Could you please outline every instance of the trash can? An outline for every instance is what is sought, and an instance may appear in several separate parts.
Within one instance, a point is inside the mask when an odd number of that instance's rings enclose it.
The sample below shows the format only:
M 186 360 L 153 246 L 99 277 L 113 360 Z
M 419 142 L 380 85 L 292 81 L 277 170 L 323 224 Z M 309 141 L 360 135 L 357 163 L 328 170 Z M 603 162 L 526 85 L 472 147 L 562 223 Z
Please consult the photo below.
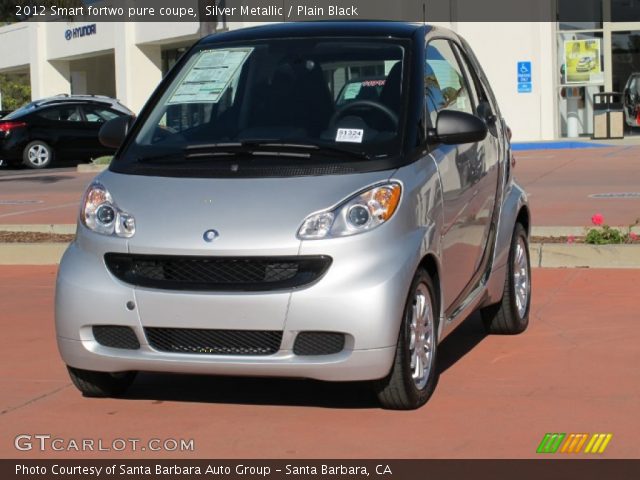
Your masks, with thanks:
M 623 94 L 615 92 L 608 92 L 604 93 L 598 93 L 593 95 L 593 109 L 594 113 L 593 124 L 593 139 L 619 139 L 624 138 L 624 115 Z

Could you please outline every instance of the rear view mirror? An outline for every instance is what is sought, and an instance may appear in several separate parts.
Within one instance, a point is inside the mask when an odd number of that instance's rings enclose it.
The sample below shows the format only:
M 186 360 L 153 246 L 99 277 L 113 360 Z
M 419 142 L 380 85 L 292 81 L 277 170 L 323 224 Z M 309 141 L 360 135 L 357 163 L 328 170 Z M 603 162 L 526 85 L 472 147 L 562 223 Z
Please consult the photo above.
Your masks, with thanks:
M 433 142 L 440 142 L 446 144 L 456 144 L 475 143 L 483 140 L 487 137 L 488 128 L 485 121 L 473 115 L 468 113 L 450 110 L 442 110 L 437 117 L 435 131 L 431 132 L 430 137 Z
M 101 144 L 106 147 L 113 148 L 119 148 L 125 139 L 130 127 L 133 123 L 134 117 L 128 115 L 124 115 L 110 120 L 101 127 L 99 133 L 99 139 Z

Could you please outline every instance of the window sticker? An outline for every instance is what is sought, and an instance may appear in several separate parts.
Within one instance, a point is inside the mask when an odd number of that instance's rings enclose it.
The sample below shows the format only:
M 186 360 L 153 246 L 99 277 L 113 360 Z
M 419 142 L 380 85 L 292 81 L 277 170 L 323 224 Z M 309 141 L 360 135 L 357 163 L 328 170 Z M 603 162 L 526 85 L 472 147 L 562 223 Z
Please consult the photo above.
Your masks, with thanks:
M 231 49 L 203 51 L 179 84 L 175 89 L 167 104 L 201 103 L 217 103 L 230 84 L 237 73 L 254 49 L 250 48 L 229 48 Z
M 335 142 L 362 143 L 363 137 L 363 129 L 338 128 L 336 137 Z
M 351 83 L 346 86 L 344 95 L 344 99 L 347 100 L 351 100 L 356 98 L 359 93 L 361 89 L 362 85 L 361 83 Z

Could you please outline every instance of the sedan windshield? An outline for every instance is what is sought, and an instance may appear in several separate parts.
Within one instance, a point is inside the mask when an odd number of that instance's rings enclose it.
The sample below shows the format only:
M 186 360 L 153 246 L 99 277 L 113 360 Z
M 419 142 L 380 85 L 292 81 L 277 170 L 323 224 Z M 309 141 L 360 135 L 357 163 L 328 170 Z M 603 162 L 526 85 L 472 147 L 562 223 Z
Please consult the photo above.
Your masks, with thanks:
M 405 48 L 400 41 L 359 39 L 298 39 L 270 40 L 220 46 L 204 46 L 191 54 L 146 118 L 125 155 L 127 162 L 175 164 L 198 161 L 202 165 L 225 157 L 261 157 L 280 156 L 288 161 L 320 158 L 324 161 L 357 161 L 388 157 L 399 150 L 404 101 L 403 71 Z

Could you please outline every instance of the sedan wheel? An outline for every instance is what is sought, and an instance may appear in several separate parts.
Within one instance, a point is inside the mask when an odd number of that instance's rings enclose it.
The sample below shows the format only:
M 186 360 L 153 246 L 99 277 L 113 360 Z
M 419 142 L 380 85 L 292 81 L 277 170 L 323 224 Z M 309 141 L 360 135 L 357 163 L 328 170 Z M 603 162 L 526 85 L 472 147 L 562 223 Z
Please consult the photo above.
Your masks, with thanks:
M 378 398 L 384 408 L 399 410 L 415 409 L 425 404 L 433 392 L 437 383 L 438 374 L 436 365 L 437 343 L 438 306 L 432 281 L 427 273 L 420 269 L 414 278 L 405 308 L 397 345 L 394 363 L 389 375 L 376 383 Z
M 486 307 L 481 310 L 482 318 L 487 332 L 495 334 L 518 334 L 527 329 L 531 299 L 531 281 L 530 262 L 527 232 L 521 224 L 516 224 L 512 239 L 502 300 L 497 304 Z
M 39 169 L 47 167 L 51 163 L 53 156 L 53 152 L 50 146 L 44 142 L 40 141 L 35 141 L 30 143 L 25 147 L 23 155 L 23 164 L 30 168 Z

